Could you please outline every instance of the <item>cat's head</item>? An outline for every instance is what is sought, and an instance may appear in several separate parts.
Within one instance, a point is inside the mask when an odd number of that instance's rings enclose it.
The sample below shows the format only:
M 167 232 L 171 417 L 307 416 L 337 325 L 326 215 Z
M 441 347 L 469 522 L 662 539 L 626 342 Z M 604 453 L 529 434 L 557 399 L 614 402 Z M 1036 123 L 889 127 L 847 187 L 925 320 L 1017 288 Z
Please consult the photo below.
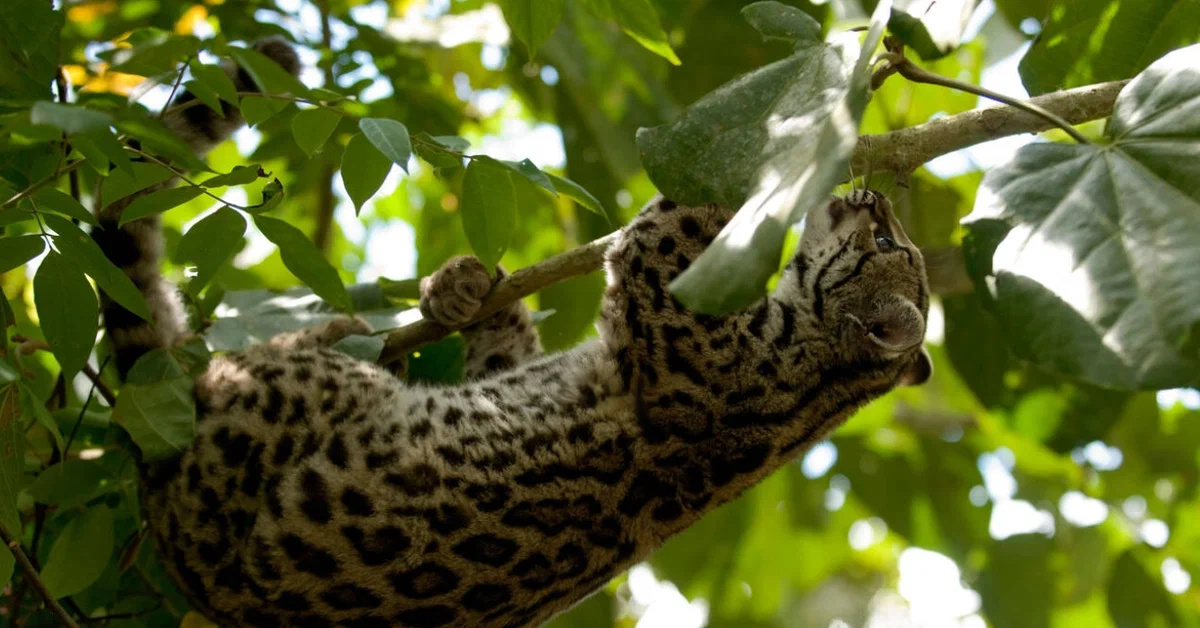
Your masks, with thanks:
M 919 250 L 908 237 L 893 212 L 891 202 L 879 192 L 857 190 L 842 198 L 835 198 L 824 207 L 808 215 L 799 253 L 805 267 L 806 299 L 810 300 L 813 313 L 839 342 L 841 352 L 850 360 L 857 362 L 886 362 L 906 365 L 898 382 L 902 386 L 923 384 L 932 374 L 931 360 L 922 347 L 928 314 L 929 292 L 923 258 Z

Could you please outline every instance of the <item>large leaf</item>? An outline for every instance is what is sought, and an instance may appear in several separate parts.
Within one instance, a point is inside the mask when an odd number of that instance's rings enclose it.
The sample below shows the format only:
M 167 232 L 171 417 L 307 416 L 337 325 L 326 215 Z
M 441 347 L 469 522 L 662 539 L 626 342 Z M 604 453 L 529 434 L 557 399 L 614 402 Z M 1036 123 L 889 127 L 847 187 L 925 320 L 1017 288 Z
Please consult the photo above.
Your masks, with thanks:
M 649 0 L 583 0 L 583 4 L 603 18 L 615 21 L 631 37 L 647 49 L 661 56 L 676 66 L 681 63 L 671 47 L 654 7 Z
M 777 270 L 785 235 L 790 225 L 823 202 L 845 174 L 856 143 L 858 126 L 868 95 L 868 58 L 881 38 L 891 2 L 880 2 L 872 19 L 872 25 L 861 48 L 853 36 L 843 35 L 830 44 L 819 41 L 820 27 L 806 12 L 775 2 L 757 2 L 743 9 L 748 20 L 764 34 L 796 41 L 795 54 L 731 82 L 697 102 L 679 120 L 667 126 L 639 131 L 637 143 L 651 179 L 668 198 L 687 204 L 713 202 L 742 208 L 711 246 L 670 288 L 687 307 L 706 313 L 725 313 L 747 305 L 763 295 L 768 278 Z
M 112 512 L 105 504 L 99 504 L 76 516 L 64 527 L 55 541 L 40 576 L 46 588 L 55 599 L 79 593 L 95 582 L 105 570 L 114 548 L 114 533 Z
M 203 189 L 195 186 L 187 185 L 179 187 L 157 190 L 144 196 L 139 197 L 128 205 L 122 213 L 119 224 L 123 225 L 131 221 L 164 212 L 194 199 L 203 193 Z
M 234 47 L 229 47 L 228 52 L 249 75 L 265 94 L 290 94 L 296 96 L 304 96 L 309 92 L 302 82 L 269 57 L 256 50 Z
M 293 136 L 298 146 L 310 157 L 325 144 L 341 119 L 341 115 L 334 111 L 319 107 L 299 111 L 293 118 L 292 123 Z
M 1019 66 L 1021 78 L 1029 93 L 1035 95 L 1066 88 L 1132 77 L 1171 49 L 1200 40 L 1200 3 L 1190 0 L 1067 0 L 1051 9 L 1048 21 Z
M 395 120 L 380 118 L 364 118 L 359 121 L 359 127 L 367 139 L 387 158 L 407 172 L 408 168 L 408 162 L 412 154 L 412 146 L 407 128 L 401 123 Z
M 130 279 L 107 258 L 92 238 L 85 234 L 70 221 L 55 215 L 43 215 L 43 219 L 57 234 L 53 239 L 55 247 L 71 262 L 92 278 L 107 295 L 122 306 L 146 320 L 150 320 L 151 316 L 143 295 Z
M 383 183 L 391 169 L 392 163 L 389 158 L 382 154 L 364 134 L 355 134 L 348 143 L 342 157 L 341 172 L 344 186 L 358 213 L 366 201 L 371 198 Z
M 1162 577 L 1156 574 L 1151 575 L 1132 550 L 1124 552 L 1116 561 L 1108 581 L 1107 604 L 1110 615 L 1117 626 L 1176 626 L 1183 625 L 1179 616 L 1173 606 L 1171 598 L 1164 589 Z
M 63 508 L 73 508 L 83 504 L 104 491 L 106 486 L 112 479 L 108 468 L 98 460 L 67 460 L 46 468 L 28 487 L 29 494 L 38 503 L 59 506 Z
M 535 56 L 538 50 L 547 40 L 561 21 L 566 0 L 500 0 L 499 4 L 511 29 L 518 39 L 527 46 L 531 57 Z
M 1111 388 L 1150 389 L 1200 385 L 1200 276 L 1194 271 L 1200 264 L 1200 140 L 1200 44 L 1164 56 L 1134 80 L 1119 95 L 1109 130 L 1110 146 L 1035 143 L 1021 149 L 1012 162 L 987 173 L 970 216 L 964 220 L 978 236 L 997 229 L 1005 235 L 989 239 L 997 245 L 971 248 L 972 262 L 986 276 L 995 311 L 1004 324 L 1018 354 L 1056 371 Z
M 109 114 L 79 106 L 41 101 L 35 103 L 30 113 L 32 123 L 49 125 L 68 133 L 85 133 L 106 130 L 113 122 L 113 118 Z
M 69 378 L 82 369 L 86 362 L 93 346 L 97 327 L 98 306 L 95 293 L 82 272 L 72 263 L 56 252 L 51 252 L 43 260 L 34 278 L 35 303 L 40 323 L 47 340 L 64 373 Z
M 123 427 L 140 450 L 143 460 L 149 462 L 166 459 L 178 455 L 192 442 L 195 432 L 195 403 L 192 395 L 193 383 L 192 378 L 184 376 L 166 379 L 150 384 L 128 384 L 123 387 L 114 411 L 114 418 Z
M 923 60 L 931 60 L 941 58 L 957 48 L 974 10 L 981 0 L 915 0 L 903 3 L 903 8 L 899 6 L 893 9 L 888 25 L 889 31 L 918 53 Z
M 59 52 L 59 39 L 63 26 L 64 16 L 62 12 L 53 10 L 53 4 L 39 0 L 7 0 L 0 4 L 0 99 L 27 100 L 43 99 L 49 96 L 51 83 L 56 75 Z
M 24 264 L 41 253 L 45 250 L 45 241 L 41 236 L 27 235 L 0 239 L 0 275 Z
M 352 302 L 337 272 L 324 257 L 321 251 L 297 228 L 281 220 L 260 215 L 254 217 L 256 225 L 268 239 L 278 246 L 285 266 L 317 294 L 340 310 L 348 311 L 353 309 Z
M 55 188 L 48 187 L 37 191 L 33 197 L 39 209 L 48 209 L 79 221 L 93 225 L 98 224 L 94 216 L 77 200 L 71 196 Z
M 182 237 L 176 250 L 175 258 L 179 261 L 189 262 L 195 265 L 196 273 L 188 284 L 188 291 L 196 295 L 213 277 L 221 266 L 243 247 L 246 222 L 240 213 L 227 207 L 223 207 L 196 223 Z
M 464 230 L 475 254 L 489 269 L 496 265 L 507 249 L 515 228 L 516 216 L 516 202 L 515 191 L 510 168 L 488 158 L 476 157 L 471 162 L 464 177 L 461 212 Z

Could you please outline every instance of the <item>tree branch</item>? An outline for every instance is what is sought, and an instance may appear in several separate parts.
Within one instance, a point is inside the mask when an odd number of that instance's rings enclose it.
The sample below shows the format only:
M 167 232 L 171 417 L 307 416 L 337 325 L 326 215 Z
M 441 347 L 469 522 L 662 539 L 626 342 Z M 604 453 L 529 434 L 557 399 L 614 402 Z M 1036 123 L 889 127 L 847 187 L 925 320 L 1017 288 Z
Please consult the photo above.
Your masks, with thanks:
M 860 136 L 852 165 L 855 172 L 878 171 L 909 173 L 936 157 L 991 140 L 1009 136 L 1045 131 L 1056 127 L 1041 117 L 1011 106 L 993 106 L 969 111 L 883 134 Z M 1127 81 L 1113 81 L 1048 94 L 1031 99 L 1031 103 L 1055 114 L 1071 124 L 1078 124 L 1110 116 L 1116 97 Z
M 38 571 L 20 546 L 19 540 L 2 525 L 0 525 L 0 539 L 12 553 L 24 573 L 25 578 L 42 597 L 46 606 L 57 616 L 62 625 L 68 628 L 79 628 L 76 623 L 48 590 L 39 576 Z
M 1045 118 L 1012 106 L 998 106 L 973 110 L 884 134 L 860 137 L 852 162 L 854 172 L 885 171 L 907 174 L 936 157 L 990 140 L 1015 135 L 1044 131 L 1055 126 Z M 592 272 L 600 268 L 607 248 L 616 240 L 617 232 L 513 273 L 495 286 L 470 324 L 483 320 L 508 304 L 564 279 Z M 1032 103 L 1074 125 L 1110 116 L 1117 96 L 1126 81 L 1115 81 L 1047 94 L 1031 99 Z M 389 333 L 379 363 L 390 364 L 418 348 L 457 331 L 429 320 L 420 320 Z M 957 294 L 971 289 L 957 249 L 936 251 L 936 263 L 930 258 L 930 288 L 938 294 Z

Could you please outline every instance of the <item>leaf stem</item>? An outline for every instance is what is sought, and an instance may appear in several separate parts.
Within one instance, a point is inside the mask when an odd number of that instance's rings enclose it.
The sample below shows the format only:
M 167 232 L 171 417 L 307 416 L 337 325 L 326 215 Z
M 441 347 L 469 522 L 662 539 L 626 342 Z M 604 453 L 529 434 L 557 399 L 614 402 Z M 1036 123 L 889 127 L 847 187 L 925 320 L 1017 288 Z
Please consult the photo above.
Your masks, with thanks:
M 881 55 L 890 64 L 881 71 L 887 73 L 892 69 L 910 81 L 936 85 L 970 93 L 1000 102 L 1040 117 L 1061 129 L 1080 144 L 1091 144 L 1091 142 L 1063 118 L 1029 101 L 1010 97 L 979 86 L 942 76 L 928 71 L 918 66 L 901 53 L 893 51 Z
M 42 597 L 46 606 L 57 616 L 62 625 L 68 628 L 78 628 L 78 625 L 48 590 L 40 578 L 37 570 L 21 547 L 19 540 L 0 523 L 0 538 L 14 556 L 25 575 L 25 578 Z

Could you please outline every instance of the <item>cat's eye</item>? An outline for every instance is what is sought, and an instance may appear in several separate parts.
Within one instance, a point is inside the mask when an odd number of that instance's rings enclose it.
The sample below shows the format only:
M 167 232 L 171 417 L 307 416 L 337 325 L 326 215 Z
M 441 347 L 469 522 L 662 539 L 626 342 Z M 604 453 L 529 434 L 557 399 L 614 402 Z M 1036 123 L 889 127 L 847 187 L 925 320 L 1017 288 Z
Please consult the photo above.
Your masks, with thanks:
M 875 242 L 878 248 L 881 252 L 889 252 L 896 249 L 896 242 L 889 236 L 879 236 L 875 238 Z

